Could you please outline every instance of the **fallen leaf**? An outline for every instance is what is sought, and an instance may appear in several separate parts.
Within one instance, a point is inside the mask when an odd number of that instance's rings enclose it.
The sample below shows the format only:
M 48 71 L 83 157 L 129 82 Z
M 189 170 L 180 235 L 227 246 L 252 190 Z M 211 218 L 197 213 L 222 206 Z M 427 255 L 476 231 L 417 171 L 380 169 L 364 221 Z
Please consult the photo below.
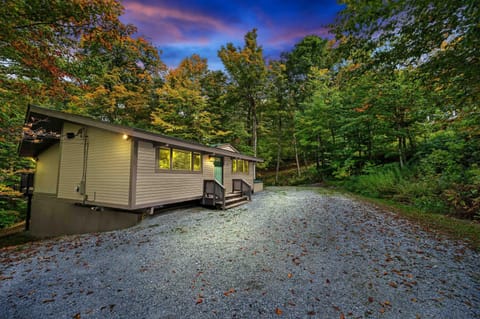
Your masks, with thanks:
M 203 298 L 197 298 L 196 303 L 196 304 L 200 304 L 203 303 Z
M 293 276 L 293 274 L 292 273 L 288 273 L 287 277 L 288 275 L 288 278 L 292 278 Z
M 74 319 L 81 319 L 81 315 L 82 314 L 78 313 L 74 315 L 73 318 Z
M 307 315 L 312 316 L 316 314 L 316 312 L 312 310 L 312 311 L 307 312 Z
M 275 309 L 275 313 L 278 315 L 282 315 L 283 313 L 283 311 L 279 308 L 278 307 Z
M 372 297 L 368 297 L 368 300 L 371 304 L 374 300 L 374 298 Z
M 385 309 L 384 308 L 380 308 L 379 312 L 383 314 L 385 311 Z
M 389 282 L 389 286 L 394 287 L 392 288 L 396 288 L 399 286 L 394 282 Z
M 234 288 L 230 288 L 227 292 L 224 292 L 225 297 L 226 296 L 230 296 L 229 295 L 236 292 Z
M 345 319 L 345 316 L 342 311 L 340 314 L 340 319 Z

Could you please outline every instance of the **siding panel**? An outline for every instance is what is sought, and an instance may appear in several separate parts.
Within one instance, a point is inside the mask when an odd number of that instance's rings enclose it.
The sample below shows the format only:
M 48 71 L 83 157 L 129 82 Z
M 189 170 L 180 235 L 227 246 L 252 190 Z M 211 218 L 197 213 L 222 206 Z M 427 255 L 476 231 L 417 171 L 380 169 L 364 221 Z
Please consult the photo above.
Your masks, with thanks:
M 40 193 L 57 194 L 57 189 L 58 175 L 60 160 L 60 145 L 58 144 L 53 145 L 38 156 L 36 167 L 34 183 L 34 190 L 36 193 Z
M 89 202 L 105 203 L 119 205 L 129 205 L 130 163 L 132 140 L 123 140 L 122 135 L 94 128 L 89 128 L 88 133 L 89 138 L 88 161 L 86 184 L 86 188 Z
M 208 159 L 208 155 L 202 155 L 202 173 L 177 173 L 155 172 L 156 165 L 155 160 L 156 159 L 155 148 L 151 143 L 140 141 L 138 147 L 137 173 L 136 184 L 136 205 L 144 205 L 160 203 L 169 203 L 178 202 L 196 197 L 201 197 L 203 193 L 203 179 L 213 179 L 213 164 Z
M 88 142 L 88 150 L 86 184 L 86 192 L 89 202 L 95 202 L 104 204 L 121 205 L 128 205 L 129 191 L 130 170 L 131 140 L 122 140 L 122 135 L 94 128 L 87 128 Z M 84 137 L 79 135 L 72 139 L 63 138 L 61 142 L 61 155 L 58 197 L 67 199 L 82 200 L 82 195 L 75 190 L 81 181 L 83 171 L 84 149 Z M 68 132 L 77 132 L 83 127 L 66 122 L 64 125 L 63 136 Z
M 60 158 L 59 180 L 58 189 L 58 198 L 77 200 L 81 200 L 82 196 L 75 190 L 80 183 L 82 177 L 83 159 L 84 140 L 83 137 L 77 136 L 72 139 L 64 138 L 67 132 L 77 133 L 81 126 L 65 122 L 64 124 L 60 146 L 61 157 Z

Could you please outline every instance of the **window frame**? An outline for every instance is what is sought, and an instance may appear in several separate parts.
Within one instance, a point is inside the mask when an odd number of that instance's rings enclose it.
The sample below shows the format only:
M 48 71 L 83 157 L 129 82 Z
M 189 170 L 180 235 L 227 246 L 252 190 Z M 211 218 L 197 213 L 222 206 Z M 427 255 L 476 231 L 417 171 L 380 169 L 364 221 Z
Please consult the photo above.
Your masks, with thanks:
M 240 159 L 232 159 L 232 174 L 236 174 L 249 175 L 250 167 L 250 163 L 248 160 Z M 240 167 L 240 171 L 239 169 Z
M 188 149 L 175 147 L 165 146 L 155 146 L 155 173 L 182 174 L 203 174 L 203 153 L 201 152 Z M 182 169 L 173 169 L 173 154 L 174 150 L 182 152 L 186 152 L 190 153 L 190 170 Z M 160 168 L 160 149 L 169 150 L 169 168 Z M 200 158 L 200 166 L 199 170 L 194 170 L 195 166 L 195 155 L 198 155 Z

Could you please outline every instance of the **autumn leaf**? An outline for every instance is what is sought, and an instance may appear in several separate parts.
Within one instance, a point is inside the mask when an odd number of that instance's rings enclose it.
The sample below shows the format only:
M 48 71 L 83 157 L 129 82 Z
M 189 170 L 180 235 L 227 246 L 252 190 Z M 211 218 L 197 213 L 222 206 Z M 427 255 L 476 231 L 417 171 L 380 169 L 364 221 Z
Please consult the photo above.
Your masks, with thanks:
M 370 302 L 371 304 L 374 300 L 374 298 L 372 297 L 368 297 L 369 304 Z
M 196 303 L 197 304 L 199 304 L 203 303 L 203 298 L 199 298 L 201 297 L 197 298 Z
M 394 282 L 389 282 L 389 286 L 394 287 L 392 288 L 396 288 L 399 286 Z
M 282 315 L 283 313 L 283 311 L 279 308 L 278 307 L 275 309 L 275 313 L 278 315 Z
M 287 277 L 288 275 L 288 278 L 292 278 L 293 276 L 293 274 L 292 273 L 288 273 Z
M 307 315 L 312 316 L 316 314 L 316 312 L 312 310 L 312 311 L 307 312 Z
M 236 292 L 236 290 L 234 288 L 230 288 L 229 290 L 223 293 L 225 296 L 229 296 L 231 294 Z
M 340 314 L 340 319 L 345 319 L 345 316 L 342 311 Z
M 82 314 L 78 313 L 74 315 L 73 318 L 74 319 L 81 319 L 81 315 Z

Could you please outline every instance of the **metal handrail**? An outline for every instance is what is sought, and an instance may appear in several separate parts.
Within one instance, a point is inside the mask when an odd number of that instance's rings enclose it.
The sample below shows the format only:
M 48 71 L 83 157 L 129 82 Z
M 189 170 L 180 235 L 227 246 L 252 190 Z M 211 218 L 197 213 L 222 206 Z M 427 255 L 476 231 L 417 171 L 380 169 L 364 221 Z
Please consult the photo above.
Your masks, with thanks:
M 226 191 L 225 187 L 215 180 L 204 180 L 203 195 L 202 204 L 205 205 L 205 199 L 208 198 L 212 198 L 214 207 L 217 203 L 217 202 L 221 203 L 222 207 L 222 209 L 225 209 L 225 202 L 226 198 L 225 195 Z M 211 187 L 208 186 L 213 186 Z
M 232 179 L 232 180 L 233 187 L 232 188 L 234 192 L 239 190 L 242 195 L 243 196 L 247 196 L 249 201 L 251 201 L 252 188 L 250 184 L 249 184 L 243 179 Z

